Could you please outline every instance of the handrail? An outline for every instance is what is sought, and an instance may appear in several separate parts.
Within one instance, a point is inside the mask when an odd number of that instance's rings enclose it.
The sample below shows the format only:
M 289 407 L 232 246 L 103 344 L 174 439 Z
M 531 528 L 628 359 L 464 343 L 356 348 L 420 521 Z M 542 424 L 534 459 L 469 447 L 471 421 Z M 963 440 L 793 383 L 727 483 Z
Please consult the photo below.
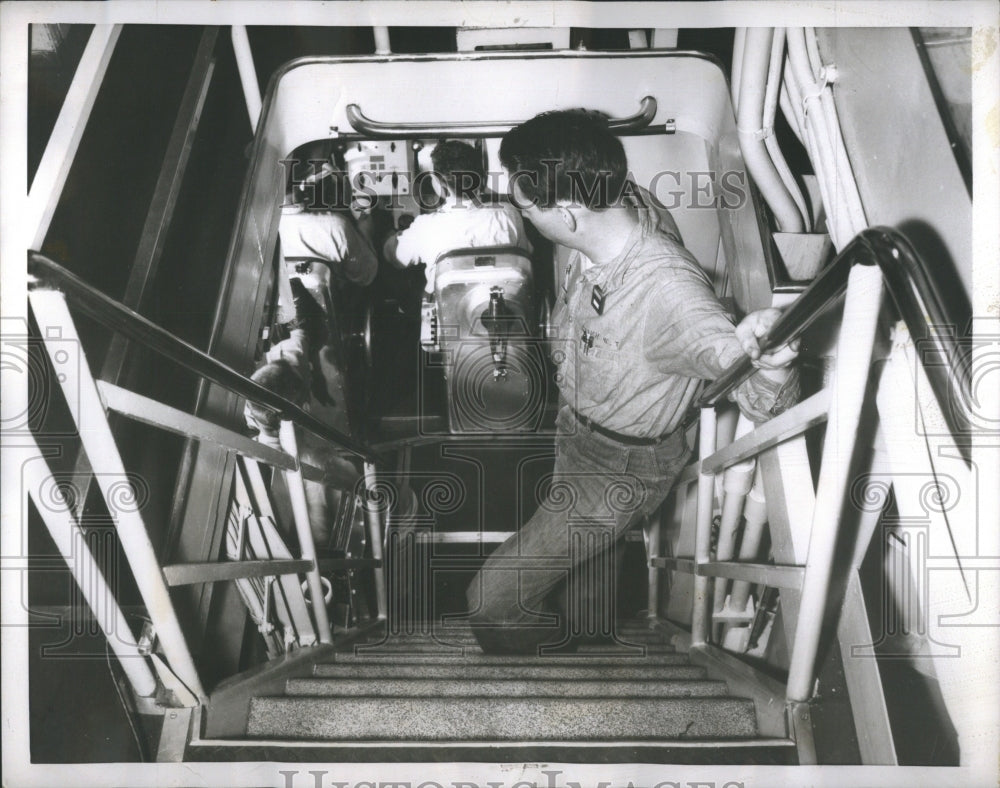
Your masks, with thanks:
M 957 435 L 964 431 L 971 421 L 967 409 L 971 399 L 968 363 L 962 352 L 959 339 L 955 334 L 936 329 L 957 325 L 935 288 L 928 267 L 900 232 L 886 227 L 873 227 L 860 232 L 780 317 L 761 341 L 763 351 L 768 352 L 796 338 L 830 306 L 836 301 L 845 290 L 848 276 L 854 265 L 878 265 L 894 302 L 914 341 L 928 345 L 946 363 L 926 365 L 925 371 L 951 432 Z M 755 372 L 748 356 L 731 365 L 718 379 L 706 388 L 697 404 L 699 408 L 711 407 Z
M 497 136 L 505 134 L 522 121 L 490 121 L 463 123 L 392 123 L 373 120 L 365 115 L 358 104 L 352 103 L 346 106 L 346 117 L 356 131 L 377 138 L 399 138 L 417 134 L 429 136 L 443 135 L 466 136 Z M 640 130 L 649 126 L 657 113 L 657 99 L 652 96 L 646 96 L 640 102 L 639 111 L 627 117 L 609 119 L 607 125 L 612 131 L 623 132 Z
M 317 419 L 289 400 L 272 392 L 160 327 L 101 292 L 47 257 L 35 251 L 29 251 L 28 273 L 35 281 L 29 283 L 29 287 L 59 290 L 69 297 L 83 313 L 107 327 L 178 363 L 187 369 L 249 400 L 277 411 L 284 420 L 289 420 L 315 435 L 369 461 L 377 458 L 370 448 Z

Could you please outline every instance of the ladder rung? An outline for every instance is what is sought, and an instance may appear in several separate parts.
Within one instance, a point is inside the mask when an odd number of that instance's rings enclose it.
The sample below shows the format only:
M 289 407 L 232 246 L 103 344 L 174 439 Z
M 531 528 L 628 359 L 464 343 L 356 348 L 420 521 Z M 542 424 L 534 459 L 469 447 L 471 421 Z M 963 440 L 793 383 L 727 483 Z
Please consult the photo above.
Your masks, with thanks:
M 804 571 L 803 566 L 779 565 L 727 561 L 698 564 L 692 559 L 665 557 L 655 557 L 649 560 L 650 567 L 671 569 L 701 576 L 719 577 L 750 582 L 776 588 L 801 588 Z
M 173 586 L 188 585 L 238 579 L 296 574 L 303 573 L 312 568 L 312 561 L 300 559 L 281 559 L 279 560 L 266 560 L 190 563 L 168 565 L 163 567 L 163 572 L 168 585 Z
M 208 441 L 250 458 L 281 469 L 292 470 L 296 468 L 295 459 L 291 456 L 231 430 L 105 381 L 96 381 L 99 392 L 106 408 L 132 419 L 187 437 Z M 301 470 L 305 478 L 318 481 L 323 479 L 324 471 L 302 462 Z
M 421 532 L 416 535 L 417 541 L 439 543 L 502 543 L 512 536 L 514 532 L 500 531 L 456 531 L 454 532 Z
M 379 568 L 383 565 L 381 559 L 366 558 L 323 558 L 317 560 L 318 567 L 321 572 L 345 569 Z
M 826 420 L 830 401 L 830 389 L 822 389 L 814 395 L 767 422 L 704 459 L 701 464 L 702 474 L 715 474 L 734 464 L 753 458 L 763 451 L 787 440 Z

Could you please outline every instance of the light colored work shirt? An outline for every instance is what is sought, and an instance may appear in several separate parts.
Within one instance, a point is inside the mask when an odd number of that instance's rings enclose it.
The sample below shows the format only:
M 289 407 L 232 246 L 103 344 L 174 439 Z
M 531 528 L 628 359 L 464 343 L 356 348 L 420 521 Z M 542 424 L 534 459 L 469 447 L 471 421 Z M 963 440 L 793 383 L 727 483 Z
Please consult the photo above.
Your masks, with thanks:
M 371 245 L 356 229 L 351 218 L 338 213 L 328 212 L 306 211 L 297 205 L 287 205 L 282 208 L 279 231 L 282 254 L 286 261 L 295 258 L 311 258 L 325 261 L 332 270 L 338 271 L 348 280 L 360 285 L 369 285 L 376 276 L 378 265 L 377 257 Z
M 434 266 L 439 257 L 448 252 L 465 248 L 512 245 L 520 247 L 530 254 L 532 247 L 527 238 L 520 212 L 512 206 L 504 203 L 474 205 L 470 203 L 464 207 L 446 205 L 437 211 L 417 217 L 407 229 L 399 234 L 396 256 L 401 264 L 409 266 L 426 263 L 427 292 L 434 291 Z
M 584 265 L 590 261 L 578 251 L 569 254 L 552 319 L 559 336 L 553 347 L 562 398 L 577 412 L 609 430 L 636 437 L 652 438 L 668 433 L 680 426 L 703 381 L 715 380 L 731 364 L 745 355 L 734 333 L 733 321 L 719 302 L 705 274 L 688 250 L 659 230 L 646 216 L 630 235 L 621 254 L 607 265 Z M 799 388 L 795 373 L 782 385 L 757 373 L 735 390 L 733 397 L 745 414 L 755 421 L 766 420 L 794 402 Z

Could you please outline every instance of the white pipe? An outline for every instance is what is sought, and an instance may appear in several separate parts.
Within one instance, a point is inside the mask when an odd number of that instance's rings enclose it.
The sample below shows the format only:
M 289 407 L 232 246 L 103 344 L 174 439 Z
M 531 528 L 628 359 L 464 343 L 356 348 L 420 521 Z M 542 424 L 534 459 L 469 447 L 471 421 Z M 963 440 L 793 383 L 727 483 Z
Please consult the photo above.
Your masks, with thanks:
M 811 214 L 804 196 L 789 166 L 782 153 L 776 137 L 772 134 L 766 137 L 764 141 L 767 152 L 783 184 L 790 194 L 802 218 L 805 232 L 812 232 Z
M 45 348 L 55 368 L 60 371 L 59 381 L 98 484 L 116 519 L 116 533 L 171 669 L 182 683 L 203 702 L 207 699 L 178 619 L 160 564 L 138 507 L 125 502 L 117 506 L 123 495 L 136 495 L 122 487 L 122 482 L 128 478 L 114 437 L 107 420 L 99 393 L 86 361 L 81 356 L 79 364 L 67 364 L 61 356 L 67 347 L 83 348 L 62 292 L 36 289 L 28 296 L 44 337 L 49 327 L 58 327 L 60 342 L 45 342 Z
M 866 226 L 863 209 L 841 139 L 839 125 L 828 86 L 813 79 L 805 32 L 803 28 L 791 28 L 786 32 L 790 65 L 802 92 L 807 136 L 813 140 L 822 172 L 821 179 L 828 179 L 826 192 L 832 199 L 826 206 L 831 236 L 838 250 Z
M 786 58 L 783 70 L 783 78 L 779 98 L 780 105 L 793 131 L 801 143 L 805 148 L 806 144 L 804 129 L 805 123 L 801 102 L 801 93 L 787 58 Z
M 838 361 L 832 385 L 832 396 L 821 465 L 822 471 L 817 492 L 799 611 L 791 654 L 786 697 L 789 702 L 802 702 L 811 698 L 820 636 L 823 627 L 840 523 L 847 496 L 851 466 L 863 409 L 883 291 L 883 279 L 878 266 L 856 266 L 850 273 L 844 307 L 841 332 L 838 344 Z
M 815 34 L 815 28 L 803 28 L 805 42 L 808 59 L 814 80 L 819 81 L 822 76 L 823 62 L 819 51 L 818 44 Z
M 715 474 L 700 473 L 698 478 L 695 547 L 695 566 L 710 562 L 710 544 L 714 505 Z M 703 645 L 708 641 L 710 622 L 708 607 L 710 580 L 708 576 L 696 574 L 694 580 L 694 589 L 692 615 L 692 646 Z M 699 422 L 699 458 L 702 462 L 716 451 L 716 412 L 712 406 L 701 410 Z
M 827 230 L 835 246 L 839 251 L 848 241 L 850 236 L 844 237 L 842 223 L 837 221 L 837 216 L 843 216 L 846 209 L 837 205 L 835 200 L 837 192 L 835 184 L 831 182 L 830 165 L 824 156 L 821 147 L 816 141 L 816 137 L 811 124 L 807 123 L 805 127 L 806 139 L 806 146 L 815 170 L 826 217 Z
M 854 235 L 867 227 L 867 222 L 853 172 L 853 168 L 847 155 L 846 146 L 844 145 L 838 116 L 831 89 L 826 89 L 821 93 L 820 100 L 826 124 L 829 130 L 833 147 L 838 182 L 845 194 L 845 201 Z
M 737 116 L 737 127 L 741 149 L 747 168 L 773 212 L 779 229 L 788 232 L 802 232 L 804 228 L 803 217 L 780 177 L 767 151 L 763 137 L 771 131 L 763 128 L 764 84 L 770 57 L 773 30 L 769 28 L 754 28 L 747 31 L 743 63 L 743 71 Z
M 764 139 L 766 149 L 782 182 L 794 201 L 802 218 L 805 231 L 810 231 L 811 227 L 810 212 L 806 201 L 782 153 L 773 130 L 775 126 L 776 113 L 780 92 L 782 69 L 784 63 L 785 33 L 784 28 L 775 28 L 769 63 L 763 110 L 762 128 L 772 130 Z
M 745 523 L 738 555 L 739 561 L 753 561 L 757 559 L 767 518 L 766 503 L 761 469 L 758 463 L 755 473 L 753 485 L 747 495 L 744 510 Z M 731 607 L 736 610 L 745 609 L 752 584 L 748 581 L 734 581 L 731 593 Z
M 733 465 L 726 469 L 723 475 L 723 499 L 715 561 L 730 561 L 736 553 L 736 541 L 745 501 L 753 482 L 756 460 L 752 458 Z M 729 581 L 725 578 L 715 577 L 713 611 L 718 612 L 722 610 Z M 741 414 L 738 423 L 735 438 L 739 438 L 753 430 L 753 423 Z
M 648 570 L 647 618 L 653 619 L 658 618 L 660 581 L 661 569 L 650 566 Z M 662 525 L 660 509 L 649 516 L 649 530 L 647 546 L 647 554 L 649 560 L 660 556 L 661 542 Z
M 328 616 L 324 602 L 324 591 L 321 578 L 316 561 L 316 551 L 308 514 L 308 506 L 303 479 L 299 470 L 283 470 L 289 496 L 301 558 L 312 562 L 312 568 L 305 573 L 319 641 L 323 643 L 333 643 Z M 279 440 L 282 450 L 299 460 L 298 440 L 295 431 L 295 426 L 292 421 L 282 420 L 279 430 Z
M 372 558 L 381 563 L 375 569 L 374 575 L 378 620 L 384 620 L 387 616 L 387 595 L 386 572 L 383 544 L 383 531 L 381 526 L 379 510 L 373 496 L 376 485 L 376 469 L 374 463 L 364 462 L 365 495 L 365 515 L 372 551 Z
M 231 29 L 231 34 L 234 53 L 248 111 L 249 118 L 252 129 L 256 131 L 262 108 L 262 100 L 247 31 L 245 26 L 234 25 Z
M 742 77 L 742 68 L 744 53 L 746 32 L 746 28 L 736 28 L 734 36 L 734 43 L 732 61 L 732 66 L 731 89 L 734 112 L 738 111 Z
M 140 697 L 150 697 L 156 693 L 156 680 L 144 657 L 140 654 L 133 634 L 112 591 L 86 543 L 86 537 L 73 516 L 67 503 L 60 499 L 54 487 L 54 480 L 36 443 L 33 447 L 38 459 L 23 463 L 21 467 L 24 483 L 57 548 L 63 557 L 87 603 L 126 675 L 135 694 Z M 34 437 L 30 435 L 26 438 L 34 443 Z
M 774 28 L 770 56 L 768 65 L 763 107 L 763 124 L 765 128 L 771 128 L 775 117 L 784 56 L 785 36 L 785 28 Z
M 373 26 L 375 45 L 375 54 L 379 55 L 392 54 L 389 32 L 389 28 L 385 26 Z
M 838 179 L 846 192 L 846 204 L 850 212 L 851 220 L 855 234 L 865 228 L 867 224 L 853 174 L 853 169 L 849 161 L 843 140 L 838 115 L 833 97 L 832 89 L 825 85 L 820 94 L 820 100 L 825 122 L 834 150 Z M 832 83 L 834 79 L 826 79 L 833 67 L 824 66 L 814 28 L 807 28 L 802 31 L 811 69 L 817 80 Z

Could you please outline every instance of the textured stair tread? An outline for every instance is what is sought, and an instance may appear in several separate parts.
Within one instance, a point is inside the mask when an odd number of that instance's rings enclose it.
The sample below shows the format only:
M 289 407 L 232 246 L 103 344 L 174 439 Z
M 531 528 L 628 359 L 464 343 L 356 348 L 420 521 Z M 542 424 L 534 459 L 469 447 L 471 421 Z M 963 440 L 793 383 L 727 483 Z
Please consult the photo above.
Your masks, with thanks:
M 757 736 L 754 708 L 751 700 L 730 698 L 661 698 L 657 699 L 571 698 L 497 698 L 485 703 L 478 699 L 454 698 L 356 698 L 268 697 L 252 699 L 247 731 L 249 737 L 275 737 L 286 739 L 377 741 L 580 741 L 748 738 Z
M 353 646 L 353 653 L 378 655 L 409 654 L 434 654 L 465 653 L 471 655 L 481 653 L 480 647 L 474 642 L 427 639 L 393 639 L 380 642 L 360 643 Z M 602 644 L 594 643 L 583 644 L 578 647 L 578 654 L 601 654 L 619 651 L 625 656 L 629 656 L 630 652 L 641 649 L 648 654 L 662 654 L 677 653 L 672 645 L 664 643 L 644 643 L 622 639 L 615 643 Z
M 719 697 L 728 695 L 726 682 L 704 679 L 654 680 L 527 680 L 505 679 L 495 680 L 398 678 L 377 680 L 314 678 L 298 678 L 287 681 L 286 692 L 290 696 L 446 697 L 474 696 L 479 697 L 608 697 Z
M 336 653 L 331 664 L 387 663 L 396 665 L 465 664 L 472 666 L 513 665 L 562 665 L 603 667 L 637 665 L 664 666 L 689 664 L 687 655 L 674 653 L 648 654 L 638 649 L 624 652 L 618 648 L 614 651 L 567 654 L 507 655 L 483 654 L 480 650 L 437 654 L 429 653 L 378 652 L 374 651 Z
M 607 663 L 590 660 L 578 660 L 569 664 L 558 664 L 550 660 L 532 664 L 495 663 L 491 664 L 475 663 L 462 659 L 443 662 L 416 661 L 407 663 L 370 661 L 359 661 L 317 664 L 314 668 L 314 677 L 347 678 L 420 678 L 491 679 L 595 679 L 601 680 L 630 679 L 664 680 L 675 679 L 702 679 L 706 674 L 704 667 L 687 664 L 653 664 L 638 660 L 633 664 Z

